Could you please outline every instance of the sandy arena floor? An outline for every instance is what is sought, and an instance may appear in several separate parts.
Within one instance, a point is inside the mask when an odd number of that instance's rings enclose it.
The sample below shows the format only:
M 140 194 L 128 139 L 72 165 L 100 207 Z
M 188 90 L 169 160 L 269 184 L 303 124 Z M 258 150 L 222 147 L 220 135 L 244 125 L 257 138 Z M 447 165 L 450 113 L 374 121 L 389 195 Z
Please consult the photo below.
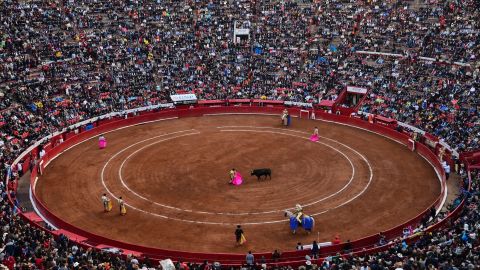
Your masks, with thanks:
M 375 134 L 349 127 L 318 121 L 294 119 L 292 128 L 283 129 L 277 116 L 210 116 L 161 121 L 107 133 L 108 147 L 103 150 L 98 150 L 97 137 L 85 142 L 69 150 L 50 163 L 36 187 L 37 195 L 51 211 L 68 222 L 88 231 L 121 241 L 166 249 L 208 252 L 232 252 L 286 250 L 294 249 L 297 242 L 309 243 L 319 237 L 321 241 L 330 241 L 337 232 L 343 240 L 359 238 L 386 230 L 412 218 L 429 206 L 440 195 L 440 184 L 432 167 L 421 157 L 400 144 Z M 298 203 L 305 205 L 305 213 L 315 216 L 316 225 L 312 234 L 307 236 L 301 229 L 295 236 L 290 233 L 287 220 L 283 216 L 284 209 L 291 208 Z M 104 214 L 100 197 L 104 192 L 123 197 L 129 206 L 127 216 L 120 216 L 116 202 L 112 212 Z M 249 243 L 243 247 L 234 247 L 234 232 L 236 224 L 242 223 Z M 253 168 L 272 168 L 272 180 L 258 180 L 248 174 Z M 228 185 L 230 168 L 236 168 L 244 177 L 244 185 L 237 187 Z M 308 141 L 314 126 L 319 126 L 321 137 L 319 144 Z

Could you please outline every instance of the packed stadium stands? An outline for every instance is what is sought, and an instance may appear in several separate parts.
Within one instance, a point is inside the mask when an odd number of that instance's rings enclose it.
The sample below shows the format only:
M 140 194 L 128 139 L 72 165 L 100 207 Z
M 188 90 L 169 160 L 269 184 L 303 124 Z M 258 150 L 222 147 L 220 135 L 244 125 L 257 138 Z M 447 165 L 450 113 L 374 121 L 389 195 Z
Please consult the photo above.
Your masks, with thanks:
M 480 145 L 479 99 L 480 81 L 480 2 L 473 0 L 413 0 L 409 1 L 347 0 L 271 0 L 179 1 L 171 0 L 137 1 L 104 0 L 92 1 L 21 1 L 5 0 L 0 2 L 0 154 L 1 184 L 0 223 L 3 233 L 0 243 L 0 262 L 9 269 L 142 269 L 159 267 L 142 258 L 121 258 L 110 253 L 80 248 L 64 237 L 57 238 L 34 227 L 16 215 L 20 206 L 9 204 L 8 194 L 15 200 L 15 192 L 7 193 L 6 178 L 19 179 L 18 171 L 9 169 L 14 159 L 37 140 L 83 120 L 111 112 L 168 102 L 171 93 L 195 93 L 199 99 L 248 98 L 293 101 L 317 104 L 322 100 L 334 100 L 346 86 L 351 85 L 369 88 L 368 96 L 361 106 L 361 111 L 393 118 L 424 130 L 438 137 L 459 152 L 477 149 Z M 353 257 L 346 253 L 328 257 L 318 267 L 326 269 L 478 269 L 480 265 L 480 247 L 478 237 L 480 226 L 478 173 L 472 172 L 470 189 L 466 170 L 458 169 L 465 182 L 461 193 L 452 207 L 464 198 L 466 202 L 461 217 L 442 229 L 421 236 L 415 243 L 407 244 L 397 239 L 398 244 L 384 252 Z M 235 40 L 232 28 L 235 21 L 250 21 L 251 33 L 248 40 Z M 188 264 L 178 262 L 177 269 L 211 269 L 219 266 L 211 264 Z

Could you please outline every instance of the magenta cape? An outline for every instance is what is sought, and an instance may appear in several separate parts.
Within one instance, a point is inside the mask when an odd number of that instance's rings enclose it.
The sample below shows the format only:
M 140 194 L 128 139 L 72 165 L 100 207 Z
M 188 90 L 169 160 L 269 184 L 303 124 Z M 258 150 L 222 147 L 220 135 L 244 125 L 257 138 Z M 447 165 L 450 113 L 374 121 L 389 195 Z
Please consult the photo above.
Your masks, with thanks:
M 99 141 L 99 148 L 102 149 L 106 148 L 107 144 L 107 141 L 104 139 L 100 140 Z
M 232 184 L 237 186 L 242 184 L 243 181 L 241 176 L 240 173 L 236 172 L 232 182 Z

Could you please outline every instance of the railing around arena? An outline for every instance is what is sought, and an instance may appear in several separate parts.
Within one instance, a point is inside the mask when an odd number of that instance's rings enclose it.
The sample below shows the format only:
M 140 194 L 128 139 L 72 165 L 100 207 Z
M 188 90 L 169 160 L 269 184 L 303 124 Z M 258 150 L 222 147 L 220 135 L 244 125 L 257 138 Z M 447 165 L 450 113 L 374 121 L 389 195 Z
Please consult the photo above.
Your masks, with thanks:
M 48 209 L 35 195 L 35 185 L 38 180 L 37 171 L 43 171 L 50 161 L 79 142 L 93 138 L 103 133 L 119 128 L 167 118 L 195 117 L 210 114 L 263 114 L 280 115 L 285 106 L 277 102 L 270 102 L 262 100 L 253 100 L 249 102 L 242 100 L 230 100 L 227 107 L 225 101 L 214 101 L 202 103 L 196 106 L 192 105 L 174 108 L 154 108 L 150 110 L 133 110 L 104 117 L 98 117 L 71 128 L 71 131 L 55 134 L 43 141 L 46 154 L 37 164 L 31 173 L 31 199 L 39 215 L 45 218 L 45 221 L 60 229 L 50 231 L 55 235 L 65 233 L 72 240 L 85 247 L 91 247 L 98 248 L 108 246 L 123 249 L 125 254 L 131 253 L 149 257 L 155 260 L 169 258 L 173 260 L 200 262 L 204 260 L 219 261 L 224 265 L 239 266 L 244 262 L 245 258 L 244 254 L 222 254 L 194 253 L 145 247 L 121 242 L 88 232 L 64 221 L 52 213 Z M 404 145 L 408 145 L 409 136 L 386 126 L 368 122 L 357 118 L 331 114 L 309 108 L 289 107 L 289 113 L 295 117 L 299 116 L 301 110 L 308 110 L 316 115 L 317 119 L 355 127 L 370 131 L 394 140 Z M 445 183 L 446 179 L 442 165 L 431 148 L 422 144 L 417 144 L 416 151 L 427 160 L 434 167 L 441 183 L 441 194 L 431 206 L 411 220 L 383 232 L 387 239 L 393 239 L 401 236 L 405 227 L 410 226 L 415 227 L 433 206 L 439 211 L 444 204 L 447 192 Z M 379 239 L 379 235 L 373 235 L 351 242 L 353 254 L 371 253 L 387 249 L 392 245 L 377 246 Z M 304 263 L 305 255 L 311 253 L 307 251 L 289 251 L 282 253 L 282 260 L 275 265 L 299 265 Z M 322 247 L 320 256 L 323 257 L 341 252 L 345 244 L 341 244 Z M 31 153 L 34 158 L 37 154 L 39 143 L 26 150 L 16 161 L 23 161 L 24 166 L 27 166 Z M 439 228 L 452 219 L 458 216 L 463 208 L 464 201 L 439 224 Z M 264 256 L 267 260 L 272 257 L 270 253 L 255 253 L 258 258 Z M 31 221 L 36 227 L 47 230 L 37 223 Z M 20 216 L 28 220 L 27 216 L 20 212 Z M 15 168 L 15 163 L 11 166 Z

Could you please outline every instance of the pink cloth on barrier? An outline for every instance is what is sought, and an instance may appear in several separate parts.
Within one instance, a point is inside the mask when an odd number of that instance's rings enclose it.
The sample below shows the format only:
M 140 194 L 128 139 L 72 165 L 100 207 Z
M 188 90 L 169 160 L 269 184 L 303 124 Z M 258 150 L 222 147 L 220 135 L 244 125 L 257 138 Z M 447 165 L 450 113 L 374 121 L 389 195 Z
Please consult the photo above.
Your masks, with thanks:
M 106 148 L 107 144 L 107 141 L 105 140 L 99 140 L 99 148 L 102 149 Z
M 316 142 L 319 141 L 319 136 L 315 134 L 311 136 L 310 139 L 312 142 Z
M 241 176 L 240 173 L 236 172 L 236 173 L 232 182 L 232 184 L 237 186 L 242 184 L 243 181 Z

